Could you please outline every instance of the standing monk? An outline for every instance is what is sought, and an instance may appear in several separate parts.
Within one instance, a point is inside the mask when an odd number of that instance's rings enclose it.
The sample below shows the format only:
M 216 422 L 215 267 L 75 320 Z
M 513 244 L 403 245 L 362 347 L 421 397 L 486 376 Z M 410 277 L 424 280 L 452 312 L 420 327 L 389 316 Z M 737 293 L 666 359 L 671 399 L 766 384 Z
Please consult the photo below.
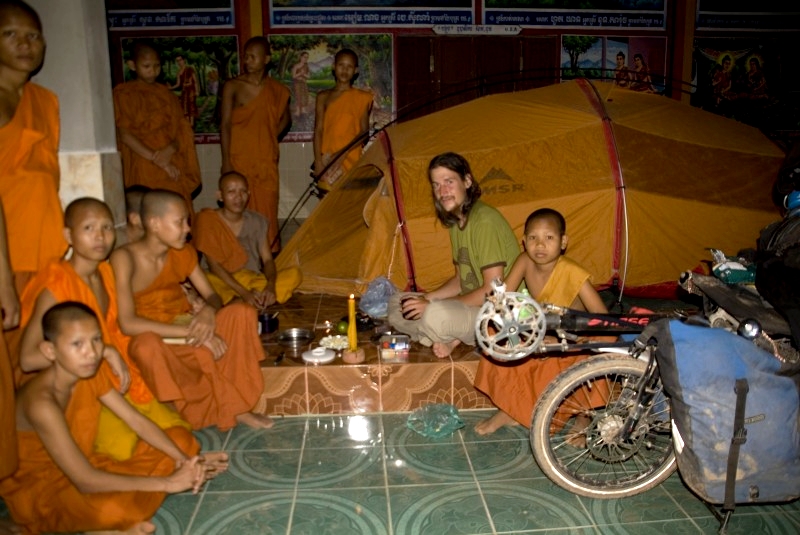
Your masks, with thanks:
M 160 401 L 173 403 L 183 417 L 196 429 L 215 424 L 220 430 L 230 429 L 238 422 L 255 427 L 267 428 L 274 424 L 268 417 L 251 412 L 263 393 L 263 379 L 259 362 L 266 357 L 257 332 L 257 314 L 254 308 L 243 303 L 234 303 L 223 308 L 220 296 L 216 294 L 199 265 L 197 250 L 186 242 L 189 230 L 187 209 L 177 194 L 162 189 L 147 192 L 143 198 L 141 216 L 145 231 L 144 238 L 114 250 L 110 259 L 117 281 L 119 323 L 126 335 L 133 336 L 128 353 L 140 368 L 145 381 Z M 181 285 L 187 278 L 204 300 L 204 306 L 194 314 Z
M 343 49 L 335 54 L 333 69 L 336 85 L 331 89 L 322 91 L 317 95 L 315 117 L 314 148 L 314 173 L 319 179 L 319 186 L 327 190 L 358 161 L 365 139 L 348 150 L 346 156 L 339 157 L 350 145 L 369 132 L 369 119 L 372 109 L 374 97 L 370 92 L 351 87 L 358 73 L 358 57 L 351 49 Z M 326 167 L 334 160 L 338 161 L 325 171 Z
M 0 0 L 0 141 L 0 196 L 5 214 L 8 248 L 17 291 L 21 292 L 29 278 L 52 259 L 60 257 L 66 250 L 66 243 L 60 230 L 63 226 L 63 214 L 58 194 L 60 177 L 58 157 L 59 133 L 59 113 L 57 97 L 49 91 L 29 81 L 30 77 L 43 63 L 45 44 L 38 15 L 26 4 L 17 0 Z
M 118 141 L 122 158 L 124 183 L 126 188 L 137 184 L 176 192 L 186 200 L 188 210 L 192 209 L 192 195 L 201 185 L 200 169 L 195 149 L 192 127 L 186 119 L 177 97 L 164 85 L 157 81 L 161 71 L 160 59 L 156 50 L 140 40 L 135 45 L 126 66 L 135 73 L 136 79 L 116 86 L 113 90 Z
M 66 249 L 66 243 L 58 230 L 62 226 L 63 218 L 58 192 L 60 175 L 58 162 L 59 118 L 57 97 L 49 91 L 29 81 L 30 76 L 43 64 L 45 44 L 38 13 L 24 2 L 13 0 L 0 0 L 0 305 L 4 330 L 16 327 L 19 322 L 19 294 L 29 278 L 52 258 L 58 258 Z M 0 480 L 13 473 L 17 465 L 12 365 L 4 336 L 0 340 L 0 457 Z M 17 528 L 0 519 L 0 533 L 16 532 Z
M 229 81 L 223 86 L 221 116 L 222 174 L 235 171 L 246 177 L 249 183 L 251 193 L 248 208 L 258 212 L 265 216 L 269 222 L 269 241 L 271 250 L 276 253 L 280 248 L 278 232 L 279 162 L 279 139 L 292 122 L 289 108 L 290 92 L 285 86 L 268 77 L 267 66 L 271 59 L 269 40 L 262 36 L 256 36 L 246 42 L 244 56 L 245 73 Z

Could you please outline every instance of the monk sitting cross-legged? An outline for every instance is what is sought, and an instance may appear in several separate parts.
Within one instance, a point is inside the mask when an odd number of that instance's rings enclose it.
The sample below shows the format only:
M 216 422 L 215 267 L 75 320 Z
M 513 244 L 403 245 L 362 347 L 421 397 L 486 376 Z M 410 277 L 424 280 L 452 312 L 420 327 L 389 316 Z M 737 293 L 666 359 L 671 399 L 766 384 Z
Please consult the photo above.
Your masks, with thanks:
M 163 429 L 177 426 L 190 427 L 175 411 L 158 402 L 142 379 L 140 369 L 128 358 L 129 337 L 123 334 L 119 325 L 115 281 L 111 267 L 106 260 L 114 244 L 113 219 L 109 208 L 103 202 L 93 198 L 81 198 L 70 202 L 65 211 L 65 237 L 73 249 L 69 260 L 54 261 L 39 272 L 26 287 L 22 295 L 22 325 L 24 329 L 21 348 L 20 363 L 24 371 L 40 370 L 49 366 L 50 362 L 39 349 L 43 338 L 41 320 L 45 312 L 57 303 L 68 301 L 79 302 L 91 308 L 98 317 L 105 345 L 103 356 L 118 367 L 128 368 L 121 381 L 115 380 L 119 390 L 124 393 L 128 402 Z M 110 410 L 102 409 L 100 416 L 94 451 L 109 455 L 118 460 L 130 459 L 139 436 Z
M 196 493 L 206 481 L 227 469 L 227 454 L 211 453 L 203 457 L 198 456 L 199 445 L 188 429 L 176 427 L 163 431 L 128 404 L 113 386 L 109 370 L 102 358 L 103 338 L 101 328 L 93 311 L 81 303 L 63 302 L 48 310 L 42 319 L 44 339 L 39 348 L 51 364 L 19 390 L 16 402 L 19 466 L 14 474 L 0 482 L 0 492 L 14 520 L 29 532 L 72 532 L 110 530 L 129 533 L 152 533 L 156 529 L 150 521 L 167 494 L 191 490 Z M 101 406 L 106 406 L 135 430 L 140 438 L 131 459 L 119 462 L 95 452 L 93 448 Z
M 164 190 L 154 190 L 146 193 L 142 201 L 142 218 L 145 234 L 142 239 L 115 250 L 110 258 L 116 276 L 120 325 L 125 333 L 133 337 L 129 349 L 131 357 L 138 365 L 146 382 L 160 401 L 173 403 L 184 418 L 196 429 L 214 424 L 223 431 L 239 422 L 255 427 L 268 428 L 274 424 L 268 417 L 251 412 L 263 392 L 263 379 L 259 362 L 266 357 L 257 332 L 257 316 L 255 308 L 243 303 L 234 303 L 223 308 L 220 296 L 215 293 L 198 263 L 196 250 L 186 242 L 189 229 L 186 205 L 178 194 Z M 181 285 L 188 278 L 206 304 L 194 314 Z
M 246 209 L 250 193 L 247 179 L 239 173 L 231 172 L 222 175 L 219 181 L 218 199 L 222 202 L 222 208 L 202 210 L 196 215 L 193 234 L 195 246 L 204 256 L 209 268 L 208 279 L 225 304 L 237 297 L 262 311 L 275 302 L 283 303 L 290 298 L 294 289 L 300 284 L 302 277 L 300 270 L 294 267 L 277 272 L 268 239 L 271 222 L 259 213 Z

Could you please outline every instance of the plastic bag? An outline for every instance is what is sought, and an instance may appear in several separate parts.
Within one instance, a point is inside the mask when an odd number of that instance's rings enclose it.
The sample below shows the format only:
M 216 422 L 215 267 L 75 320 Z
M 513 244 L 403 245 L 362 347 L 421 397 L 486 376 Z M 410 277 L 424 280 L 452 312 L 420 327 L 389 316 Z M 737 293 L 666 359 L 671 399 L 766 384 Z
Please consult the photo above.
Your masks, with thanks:
M 359 309 L 368 315 L 375 318 L 385 318 L 388 314 L 388 302 L 390 297 L 398 290 L 390 280 L 382 276 L 374 279 L 368 286 L 366 291 L 361 297 L 359 305 Z
M 408 416 L 407 423 L 408 428 L 427 438 L 439 438 L 449 436 L 456 430 L 464 427 L 464 423 L 461 419 L 456 408 L 450 404 L 428 404 L 414 411 Z

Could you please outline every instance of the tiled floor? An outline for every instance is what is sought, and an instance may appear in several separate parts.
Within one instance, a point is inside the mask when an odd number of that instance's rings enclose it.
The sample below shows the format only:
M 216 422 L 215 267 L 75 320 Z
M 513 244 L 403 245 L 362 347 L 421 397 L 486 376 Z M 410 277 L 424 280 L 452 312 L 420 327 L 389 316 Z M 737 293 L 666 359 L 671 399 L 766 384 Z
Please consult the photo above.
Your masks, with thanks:
M 159 534 L 312 535 L 435 535 L 536 533 L 587 534 L 716 534 L 717 522 L 707 508 L 685 487 L 676 473 L 662 485 L 638 496 L 616 500 L 595 500 L 579 497 L 557 487 L 544 476 L 532 457 L 527 430 L 521 427 L 503 429 L 486 438 L 475 434 L 473 424 L 491 414 L 492 410 L 460 410 L 465 426 L 447 438 L 429 440 L 406 428 L 408 412 L 375 412 L 366 410 L 361 414 L 319 414 L 279 417 L 273 430 L 235 429 L 225 433 L 207 428 L 196 433 L 205 450 L 225 450 L 231 457 L 230 470 L 207 484 L 199 495 L 183 494 L 168 497 L 154 519 Z M 782 505 L 739 507 L 728 530 L 732 534 L 800 534 L 800 502 Z M 339 318 L 346 310 L 346 299 L 321 296 L 298 296 L 282 308 L 280 329 L 316 325 Z M 410 359 L 416 362 L 437 361 L 428 349 L 416 346 Z M 270 355 L 264 366 L 273 367 L 279 347 L 268 341 Z M 304 368 L 301 361 L 288 357 L 278 367 Z M 453 361 L 468 357 L 459 353 Z
M 230 471 L 209 483 L 200 495 L 180 495 L 169 497 L 155 519 L 160 534 L 199 534 L 419 535 L 541 533 L 644 534 L 715 533 L 717 524 L 707 508 L 684 487 L 677 474 L 659 487 L 633 498 L 605 501 L 581 498 L 560 489 L 544 477 L 531 456 L 526 429 L 520 427 L 502 430 L 490 437 L 480 437 L 473 432 L 474 423 L 490 413 L 486 411 L 465 411 L 460 414 L 467 425 L 448 438 L 431 441 L 406 428 L 406 413 L 283 418 L 270 431 L 257 431 L 239 428 L 227 433 L 205 430 L 197 434 L 206 449 L 223 449 L 231 455 Z M 800 503 L 786 505 L 740 507 L 731 520 L 730 534 L 792 534 L 800 532 Z

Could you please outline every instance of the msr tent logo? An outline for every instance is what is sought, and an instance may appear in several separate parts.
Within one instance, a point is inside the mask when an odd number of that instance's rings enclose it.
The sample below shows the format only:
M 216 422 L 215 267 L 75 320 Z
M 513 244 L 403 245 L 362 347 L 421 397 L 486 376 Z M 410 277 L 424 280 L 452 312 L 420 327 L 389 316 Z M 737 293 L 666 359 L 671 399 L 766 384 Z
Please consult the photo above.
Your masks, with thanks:
M 527 187 L 523 184 L 519 184 L 502 169 L 491 168 L 480 182 L 481 189 L 484 195 L 505 194 L 523 192 Z

